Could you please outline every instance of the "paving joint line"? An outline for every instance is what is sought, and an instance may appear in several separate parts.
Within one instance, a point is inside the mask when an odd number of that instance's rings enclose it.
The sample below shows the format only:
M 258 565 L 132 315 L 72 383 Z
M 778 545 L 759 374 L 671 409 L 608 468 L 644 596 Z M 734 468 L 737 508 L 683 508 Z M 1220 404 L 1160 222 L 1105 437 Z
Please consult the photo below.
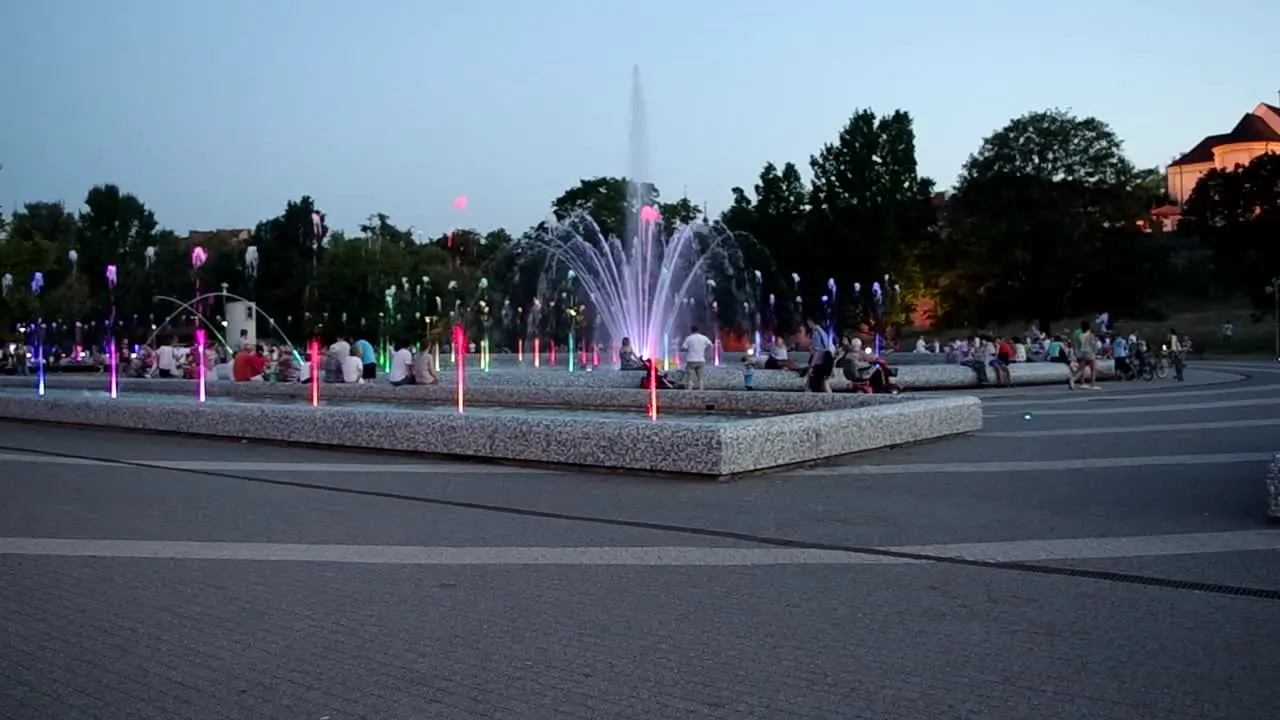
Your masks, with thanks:
M 1097 570 L 1024 562 L 987 561 L 873 547 L 809 541 L 710 528 L 558 512 L 390 492 L 240 475 L 206 470 L 175 469 L 174 472 L 282 487 L 376 498 L 542 519 L 566 521 L 738 541 L 774 547 L 832 551 L 971 568 L 1003 570 L 1045 576 L 1067 577 L 1147 587 L 1198 592 L 1218 595 L 1280 601 L 1280 589 L 1185 580 L 1114 571 Z M 155 470 L 155 466 L 137 462 L 53 451 L 0 446 L 2 452 L 23 452 L 40 455 L 94 461 L 110 465 Z

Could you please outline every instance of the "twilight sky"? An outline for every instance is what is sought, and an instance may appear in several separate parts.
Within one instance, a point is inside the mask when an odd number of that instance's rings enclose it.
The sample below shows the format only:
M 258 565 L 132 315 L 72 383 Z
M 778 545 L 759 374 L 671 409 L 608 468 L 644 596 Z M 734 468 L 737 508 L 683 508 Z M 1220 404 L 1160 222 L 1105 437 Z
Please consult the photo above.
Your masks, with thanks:
M 1054 0 L 903 0 L 691 1 L 545 0 L 541 2 L 406 0 L 223 0 L 213 3 L 148 0 L 14 0 L 0 5 L 0 204 L 60 198 L 76 209 L 93 183 L 113 182 L 139 196 L 174 230 L 250 227 L 305 192 L 315 196 L 335 227 L 353 229 L 370 212 L 387 212 L 397 224 L 437 233 L 455 226 L 526 228 L 545 216 L 551 199 L 583 176 L 626 173 L 630 67 L 640 64 L 647 103 L 652 178 L 669 199 L 687 193 L 719 213 L 735 184 L 750 188 L 764 161 L 794 161 L 807 171 L 808 156 L 834 137 L 855 108 L 907 109 L 915 119 L 920 170 L 948 187 L 982 138 L 1021 113 L 1057 105 L 1109 121 L 1138 165 L 1164 164 L 1207 134 L 1226 131 L 1260 101 L 1276 102 L 1280 64 L 1272 50 L 1280 9 L 1275 0 Z M 471 199 L 465 213 L 452 208 L 460 193 Z

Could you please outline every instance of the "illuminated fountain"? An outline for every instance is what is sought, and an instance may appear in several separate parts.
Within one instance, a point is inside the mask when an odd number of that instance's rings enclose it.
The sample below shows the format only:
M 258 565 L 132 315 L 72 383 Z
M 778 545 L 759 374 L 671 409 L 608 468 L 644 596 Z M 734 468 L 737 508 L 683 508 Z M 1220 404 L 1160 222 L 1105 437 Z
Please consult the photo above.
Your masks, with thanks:
M 220 298 L 238 301 L 254 307 L 254 311 L 264 317 L 285 343 L 293 352 L 295 359 L 301 362 L 301 355 L 282 329 L 271 316 L 248 300 L 236 294 L 227 292 L 224 288 L 221 292 L 213 292 L 200 295 L 189 301 L 183 301 L 169 296 L 159 295 L 152 297 L 156 301 L 165 301 L 178 307 L 153 329 L 145 344 L 151 345 L 162 328 L 166 327 L 177 315 L 185 311 L 191 313 L 218 339 L 222 346 L 230 350 L 234 350 L 219 331 L 216 324 L 212 322 L 197 309 L 201 303 L 213 298 Z
M 747 292 L 735 284 L 748 281 L 736 235 L 722 224 L 695 222 L 675 228 L 668 236 L 648 179 L 643 99 L 637 70 L 633 77 L 632 114 L 626 226 L 622 237 L 607 236 L 592 217 L 582 212 L 559 219 L 543 230 L 518 241 L 514 248 L 521 263 L 541 263 L 544 268 L 541 285 L 553 293 L 563 290 L 585 293 L 595 322 L 608 336 L 592 340 L 615 343 L 629 337 L 644 357 L 661 357 L 667 350 L 669 340 L 683 336 L 691 323 L 713 328 L 719 324 L 714 315 L 718 297 L 736 309 Z
M 456 358 L 451 386 L 431 387 L 370 383 L 325 385 L 325 407 L 318 412 L 323 372 L 319 340 L 309 341 L 307 383 L 228 382 L 207 384 L 205 344 L 220 334 L 201 302 L 219 296 L 244 301 L 228 292 L 200 294 L 190 302 L 160 297 L 178 307 L 161 326 L 185 311 L 198 317 L 196 383 L 131 379 L 116 399 L 83 390 L 99 387 L 100 379 L 58 375 L 50 392 L 34 397 L 27 378 L 0 378 L 0 419 L 24 422 L 54 422 L 128 429 L 148 428 L 241 441 L 255 439 L 494 460 L 608 468 L 720 478 L 981 429 L 982 407 L 978 399 L 949 395 L 903 403 L 900 397 L 874 403 L 861 394 L 821 395 L 801 392 L 796 375 L 783 370 L 757 377 L 753 388 L 797 391 L 711 395 L 744 387 L 740 370 L 710 367 L 707 392 L 663 392 L 659 415 L 659 367 L 650 361 L 645 372 L 578 372 L 589 344 L 593 365 L 602 348 L 617 359 L 618 341 L 627 336 L 653 361 L 671 353 L 692 323 L 706 328 L 716 341 L 721 322 L 758 333 L 765 301 L 759 273 L 747 272 L 733 234 L 717 224 L 666 225 L 646 178 L 642 108 L 638 80 L 634 83 L 631 176 L 625 226 L 610 238 L 586 214 L 563 218 L 539 235 L 513 244 L 520 260 L 541 263 L 540 292 L 522 307 L 501 307 L 500 320 L 533 330 L 516 341 L 516 361 L 556 368 L 556 341 L 569 337 L 569 372 L 537 371 L 491 372 L 487 333 L 491 320 L 483 285 L 475 304 L 481 320 L 476 351 L 470 349 L 456 280 L 448 284 L 452 308 L 424 287 L 414 294 L 413 314 L 425 313 L 425 299 L 435 296 L 435 320 L 452 328 L 451 348 Z M 972 369 L 939 365 L 944 387 L 963 386 Z M 1042 362 L 1045 377 L 1059 383 L 1065 368 Z M 776 326 L 775 297 L 768 295 L 768 317 Z M 466 366 L 473 353 L 482 372 L 473 374 Z M 32 294 L 39 294 L 42 275 L 32 281 Z M 262 313 L 287 343 L 288 339 L 269 315 Z M 794 442 L 795 437 L 818 437 L 822 442 Z M 398 292 L 409 293 L 407 278 L 401 278 Z M 395 319 L 392 304 L 383 319 Z M 148 269 L 155 253 L 147 247 Z

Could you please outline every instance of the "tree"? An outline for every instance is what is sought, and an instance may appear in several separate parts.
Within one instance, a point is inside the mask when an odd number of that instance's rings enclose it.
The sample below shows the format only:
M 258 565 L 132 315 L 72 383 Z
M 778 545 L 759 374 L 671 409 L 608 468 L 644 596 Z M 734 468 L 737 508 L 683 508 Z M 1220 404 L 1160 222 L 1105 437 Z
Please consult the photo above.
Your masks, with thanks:
M 802 284 L 811 296 L 824 293 L 827 279 L 835 280 L 842 304 L 853 301 L 857 312 L 860 299 L 852 297 L 851 288 L 856 281 L 864 285 L 887 274 L 900 280 L 915 275 L 919 254 L 932 243 L 936 216 L 931 200 L 934 182 L 918 174 L 913 124 L 909 114 L 901 110 L 878 118 L 872 110 L 860 110 L 853 115 L 834 142 L 827 145 L 809 160 L 813 175 L 806 228 L 806 242 L 796 250 L 796 262 L 813 270 L 802 274 Z
M 1276 239 L 1280 234 L 1280 155 L 1266 153 L 1257 157 L 1246 166 L 1232 171 L 1212 170 L 1200 178 L 1183 208 L 1185 220 L 1179 227 L 1180 233 L 1197 235 L 1213 254 L 1216 281 L 1226 287 L 1244 290 L 1259 311 L 1271 312 L 1274 299 L 1263 290 L 1280 272 L 1280 246 Z
M 552 204 L 553 213 L 557 219 L 562 221 L 577 213 L 584 213 L 590 216 L 600 228 L 605 237 L 623 237 L 627 230 L 627 220 L 638 212 L 638 208 L 630 207 L 635 196 L 628 192 L 629 182 L 625 177 L 600 177 L 581 180 L 578 185 L 565 191 Z M 659 190 L 654 186 L 646 184 L 639 196 L 647 198 L 661 208 Z M 680 213 L 683 206 L 677 206 L 675 212 Z
M 1034 318 L 1045 322 L 1074 314 L 1102 310 L 1124 312 L 1141 299 L 1145 287 L 1138 272 L 1142 253 L 1140 221 L 1144 216 L 1142 195 L 1134 191 L 1136 174 L 1113 130 L 1096 118 L 1078 118 L 1058 109 L 1022 115 L 986 139 L 965 164 L 951 206 L 951 227 L 944 247 L 937 248 L 932 264 L 953 268 L 944 278 L 944 301 L 953 320 L 972 324 Z M 1117 283 L 1111 268 L 1126 267 L 1125 281 Z
M 728 227 L 750 236 L 755 242 L 745 243 L 746 264 L 762 273 L 760 297 L 755 299 L 764 325 L 771 328 L 793 327 L 799 319 L 792 316 L 790 298 L 796 291 L 791 282 L 791 272 L 809 276 L 811 270 L 820 274 L 821 264 L 815 263 L 805 238 L 805 219 L 808 213 L 808 191 L 796 166 L 788 161 L 780 171 L 771 161 L 764 166 L 754 187 L 754 201 L 740 186 L 732 189 L 734 199 L 730 207 L 721 215 L 721 221 Z M 768 302 L 768 296 L 775 296 L 774 304 Z M 784 299 L 780 304 L 775 301 L 780 296 Z
M 259 269 L 252 288 L 254 300 L 278 320 L 291 337 L 301 337 L 315 328 L 311 316 L 316 300 L 311 281 L 323 255 L 325 237 L 329 233 L 323 217 L 310 196 L 303 196 L 300 200 L 289 202 L 281 215 L 259 223 L 252 234 L 251 243 L 259 249 Z

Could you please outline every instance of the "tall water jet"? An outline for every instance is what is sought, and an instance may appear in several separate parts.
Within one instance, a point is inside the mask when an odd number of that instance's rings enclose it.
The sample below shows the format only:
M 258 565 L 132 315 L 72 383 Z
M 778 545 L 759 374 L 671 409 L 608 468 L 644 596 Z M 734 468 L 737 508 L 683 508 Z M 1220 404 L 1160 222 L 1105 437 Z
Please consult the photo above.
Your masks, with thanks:
M 542 231 L 526 236 L 513 245 L 522 265 L 529 262 L 543 263 L 538 296 L 558 298 L 565 289 L 589 299 L 592 315 L 614 343 L 628 337 L 643 357 L 656 358 L 664 354 L 666 338 L 683 336 L 689 323 L 712 327 L 722 323 L 714 316 L 718 307 L 739 308 L 748 278 L 736 234 L 719 223 L 695 222 L 677 227 L 668 236 L 648 170 L 645 105 L 637 67 L 632 78 L 628 172 L 622 237 L 609 236 L 588 214 L 578 213 L 549 222 Z
M 647 125 L 644 98 L 641 84 L 639 65 L 633 66 L 631 96 L 628 152 L 627 199 L 625 237 L 629 239 L 638 238 L 643 230 L 643 213 L 645 208 L 653 208 L 653 185 L 649 174 Z

